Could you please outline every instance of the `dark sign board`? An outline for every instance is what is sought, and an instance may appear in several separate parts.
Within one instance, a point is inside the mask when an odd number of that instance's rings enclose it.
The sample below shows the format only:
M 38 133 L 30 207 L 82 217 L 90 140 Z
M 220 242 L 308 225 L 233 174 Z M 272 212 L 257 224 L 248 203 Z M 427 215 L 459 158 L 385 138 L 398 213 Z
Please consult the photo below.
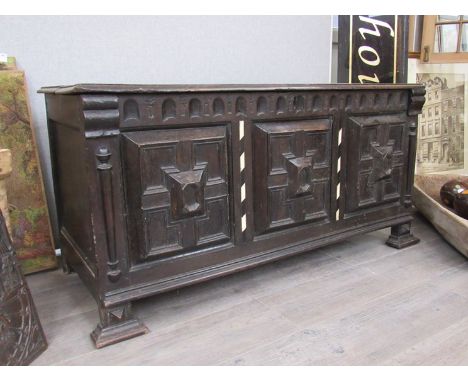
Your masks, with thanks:
M 382 15 L 355 15 L 351 16 L 339 16 L 338 45 L 338 82 L 355 83 L 394 83 L 407 81 L 407 38 L 408 16 Z

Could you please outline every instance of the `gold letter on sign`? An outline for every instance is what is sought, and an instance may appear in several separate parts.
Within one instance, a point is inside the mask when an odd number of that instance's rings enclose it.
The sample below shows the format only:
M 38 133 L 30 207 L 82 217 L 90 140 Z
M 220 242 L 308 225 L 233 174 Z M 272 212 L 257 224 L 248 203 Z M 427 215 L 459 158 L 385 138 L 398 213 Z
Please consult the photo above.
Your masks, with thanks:
M 369 29 L 365 28 L 359 28 L 359 31 L 363 39 L 366 39 L 365 34 L 370 34 L 379 37 L 381 36 L 378 28 L 377 25 L 387 28 L 390 30 L 390 34 L 393 38 L 395 34 L 395 33 L 393 29 L 388 23 L 378 20 L 363 16 L 359 16 L 359 19 L 362 21 L 371 23 L 374 26 L 374 30 Z
M 358 80 L 361 82 L 359 83 L 369 82 L 378 83 L 380 82 L 379 79 L 375 73 L 374 72 L 374 77 L 372 77 L 364 75 L 358 75 Z
M 367 46 L 360 46 L 358 50 L 359 57 L 360 57 L 362 61 L 368 65 L 373 66 L 378 66 L 380 62 L 380 58 L 377 52 L 374 48 Z M 363 52 L 368 52 L 372 53 L 375 57 L 373 60 L 369 60 L 363 57 Z

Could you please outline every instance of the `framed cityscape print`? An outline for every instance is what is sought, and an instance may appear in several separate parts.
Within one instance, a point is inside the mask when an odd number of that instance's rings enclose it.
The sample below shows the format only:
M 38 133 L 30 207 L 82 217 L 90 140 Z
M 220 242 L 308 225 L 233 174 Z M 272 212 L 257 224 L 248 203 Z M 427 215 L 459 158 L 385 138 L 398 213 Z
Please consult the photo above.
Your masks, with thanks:
M 465 167 L 464 149 L 465 131 L 464 127 L 465 85 L 465 74 L 419 73 L 416 77 L 417 82 L 426 85 L 426 101 L 419 117 L 417 161 L 416 170 L 419 175 L 423 174 L 461 170 Z

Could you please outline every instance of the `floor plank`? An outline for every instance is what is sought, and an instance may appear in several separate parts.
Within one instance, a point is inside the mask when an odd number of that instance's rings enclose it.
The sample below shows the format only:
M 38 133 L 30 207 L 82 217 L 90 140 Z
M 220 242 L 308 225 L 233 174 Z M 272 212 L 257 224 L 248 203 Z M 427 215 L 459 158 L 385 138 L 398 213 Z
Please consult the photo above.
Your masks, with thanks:
M 415 287 L 398 292 L 373 301 L 349 315 L 346 310 L 327 319 L 316 322 L 312 316 L 308 323 L 303 323 L 303 329 L 274 343 L 258 347 L 224 362 L 223 364 L 264 365 L 376 365 L 383 364 L 403 349 L 407 349 L 425 339 L 434 335 L 443 329 L 465 318 L 468 312 L 468 300 L 458 295 L 441 290 L 436 286 L 427 284 L 421 287 Z M 464 349 L 464 358 L 468 357 L 467 351 Z
M 140 337 L 128 342 L 87 353 L 81 356 L 70 359 L 62 363 L 68 365 L 101 365 L 103 356 L 107 363 L 123 365 L 133 364 L 144 365 L 160 364 L 167 365 L 211 365 L 221 362 L 226 356 L 238 354 L 239 349 L 249 349 L 272 341 L 279 332 L 283 335 L 297 330 L 294 324 L 280 316 L 277 312 L 268 309 L 254 300 L 250 300 L 222 311 L 208 314 L 202 317 L 187 321 L 182 325 L 177 325 L 154 331 L 144 337 Z M 136 362 L 128 354 L 135 354 L 139 357 Z M 148 320 L 150 327 L 152 320 Z
M 32 364 L 39 365 L 330 365 L 415 365 L 424 364 L 459 365 L 468 364 L 468 341 L 465 334 L 468 326 L 468 261 L 444 240 L 425 219 L 418 216 L 413 225 L 415 235 L 421 238 L 421 244 L 398 251 L 384 245 L 389 229 L 374 232 L 304 254 L 229 276 L 138 301 L 134 305 L 136 315 L 143 319 L 150 330 L 149 334 L 99 350 L 95 350 L 89 335 L 99 319 L 94 300 L 75 274 L 67 275 L 58 270 L 31 275 L 27 277 L 50 347 Z

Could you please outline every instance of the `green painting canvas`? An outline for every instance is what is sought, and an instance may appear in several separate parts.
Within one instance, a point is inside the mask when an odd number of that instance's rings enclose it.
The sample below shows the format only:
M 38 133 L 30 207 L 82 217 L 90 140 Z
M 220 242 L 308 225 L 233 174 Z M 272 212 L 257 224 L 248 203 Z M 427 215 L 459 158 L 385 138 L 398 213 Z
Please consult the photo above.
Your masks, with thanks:
M 7 193 L 11 225 L 11 236 L 24 273 L 30 273 L 56 267 L 56 258 L 51 233 L 47 207 L 33 133 L 31 126 L 25 84 L 24 72 L 13 70 L 0 70 L 0 148 L 10 149 L 12 154 L 13 168 L 12 174 L 7 180 Z

